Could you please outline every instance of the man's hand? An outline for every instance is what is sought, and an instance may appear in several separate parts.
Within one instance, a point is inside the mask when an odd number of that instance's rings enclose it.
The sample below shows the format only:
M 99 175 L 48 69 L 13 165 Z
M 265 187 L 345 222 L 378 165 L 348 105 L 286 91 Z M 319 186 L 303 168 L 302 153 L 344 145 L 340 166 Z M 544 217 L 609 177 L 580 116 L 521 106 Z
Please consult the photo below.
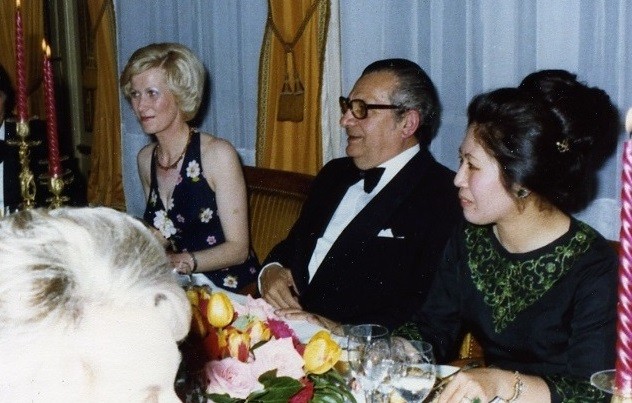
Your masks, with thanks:
M 304 311 L 300 309 L 287 308 L 275 311 L 276 314 L 286 320 L 303 320 L 315 324 L 328 330 L 332 333 L 338 336 L 345 336 L 344 327 L 339 323 L 325 317 Z
M 278 265 L 267 266 L 261 276 L 261 287 L 260 291 L 263 298 L 274 307 L 278 309 L 288 308 L 301 310 L 301 307 L 296 296 L 298 294 L 296 284 L 295 284 L 290 270 Z

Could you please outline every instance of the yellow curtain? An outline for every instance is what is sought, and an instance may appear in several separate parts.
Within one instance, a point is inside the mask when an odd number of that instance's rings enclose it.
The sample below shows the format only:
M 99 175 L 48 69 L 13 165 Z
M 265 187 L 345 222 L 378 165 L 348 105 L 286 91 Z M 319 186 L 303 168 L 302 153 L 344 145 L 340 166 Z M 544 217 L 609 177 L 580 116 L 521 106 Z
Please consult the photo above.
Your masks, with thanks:
M 83 67 L 84 89 L 94 90 L 93 103 L 92 130 L 91 167 L 88 182 L 88 202 L 93 205 L 104 205 L 121 210 L 125 210 L 125 202 L 122 177 L 121 134 L 118 81 L 116 62 L 116 41 L 113 4 L 110 0 L 88 1 L 91 26 L 89 40 L 95 42 L 87 47 L 94 53 L 89 54 Z
M 268 19 L 265 29 L 260 61 L 259 76 L 259 98 L 257 122 L 257 153 L 256 157 L 258 166 L 312 174 L 317 173 L 322 164 L 320 94 L 327 25 L 329 14 L 329 0 L 269 0 Z M 302 105 L 294 96 L 296 103 L 290 108 L 302 109 L 302 119 L 288 120 L 279 120 L 279 100 L 288 73 L 291 82 L 294 78 L 294 68 L 304 88 Z M 289 44 L 295 41 L 289 54 L 284 43 Z
M 35 116 L 45 119 L 42 82 L 42 50 L 41 43 L 44 36 L 43 11 L 43 0 L 21 0 L 21 10 L 24 29 L 25 57 L 27 72 L 26 76 L 29 114 L 31 117 Z M 0 62 L 8 73 L 15 87 L 16 68 L 15 55 L 15 17 L 16 1 L 5 0 L 0 3 L 0 19 L 3 23 L 4 29 L 0 31 Z

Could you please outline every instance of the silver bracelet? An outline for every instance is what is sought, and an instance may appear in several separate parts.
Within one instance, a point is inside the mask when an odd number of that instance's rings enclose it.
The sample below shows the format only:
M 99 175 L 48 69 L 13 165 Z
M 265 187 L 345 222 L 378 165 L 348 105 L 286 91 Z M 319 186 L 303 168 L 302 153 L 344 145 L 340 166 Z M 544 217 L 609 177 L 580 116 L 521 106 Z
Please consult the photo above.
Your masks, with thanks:
M 494 397 L 489 403 L 511 403 L 516 402 L 521 395 L 524 389 L 524 384 L 522 380 L 518 371 L 514 372 L 516 380 L 514 384 L 514 392 L 512 396 L 508 399 L 504 399 L 498 396 Z
M 193 264 L 192 268 L 191 273 L 195 273 L 197 270 L 198 266 L 198 262 L 193 252 L 188 251 L 187 253 L 188 253 L 191 258 Z

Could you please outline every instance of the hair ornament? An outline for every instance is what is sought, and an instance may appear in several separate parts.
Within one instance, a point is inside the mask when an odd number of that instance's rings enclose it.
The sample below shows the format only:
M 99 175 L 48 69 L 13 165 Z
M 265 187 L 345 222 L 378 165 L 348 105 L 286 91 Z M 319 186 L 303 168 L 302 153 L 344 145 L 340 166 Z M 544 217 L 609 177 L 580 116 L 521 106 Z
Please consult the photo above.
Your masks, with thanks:
M 516 195 L 518 198 L 523 199 L 524 199 L 529 196 L 531 192 L 528 190 L 524 188 L 521 188 L 517 190 Z
M 570 149 L 569 143 L 569 139 L 570 138 L 566 137 L 561 141 L 558 141 L 557 140 L 556 145 L 558 152 L 563 154 L 564 153 L 568 152 Z

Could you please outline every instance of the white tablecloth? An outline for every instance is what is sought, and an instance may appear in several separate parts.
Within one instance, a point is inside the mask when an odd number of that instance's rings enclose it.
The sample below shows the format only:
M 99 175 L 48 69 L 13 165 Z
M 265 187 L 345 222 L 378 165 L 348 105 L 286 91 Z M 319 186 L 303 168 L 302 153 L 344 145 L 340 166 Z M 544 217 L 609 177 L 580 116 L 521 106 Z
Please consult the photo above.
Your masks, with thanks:
M 181 285 L 206 285 L 210 286 L 212 290 L 217 290 L 225 293 L 233 301 L 243 304 L 245 303 L 247 297 L 244 295 L 234 293 L 216 286 L 209 278 L 202 274 L 198 273 L 194 273 L 191 280 L 189 280 L 188 276 L 177 275 L 178 281 Z M 324 329 L 317 325 L 305 321 L 289 320 L 284 320 L 294 331 L 301 342 L 306 343 L 317 331 Z M 336 338 L 338 342 L 341 342 L 340 338 Z

